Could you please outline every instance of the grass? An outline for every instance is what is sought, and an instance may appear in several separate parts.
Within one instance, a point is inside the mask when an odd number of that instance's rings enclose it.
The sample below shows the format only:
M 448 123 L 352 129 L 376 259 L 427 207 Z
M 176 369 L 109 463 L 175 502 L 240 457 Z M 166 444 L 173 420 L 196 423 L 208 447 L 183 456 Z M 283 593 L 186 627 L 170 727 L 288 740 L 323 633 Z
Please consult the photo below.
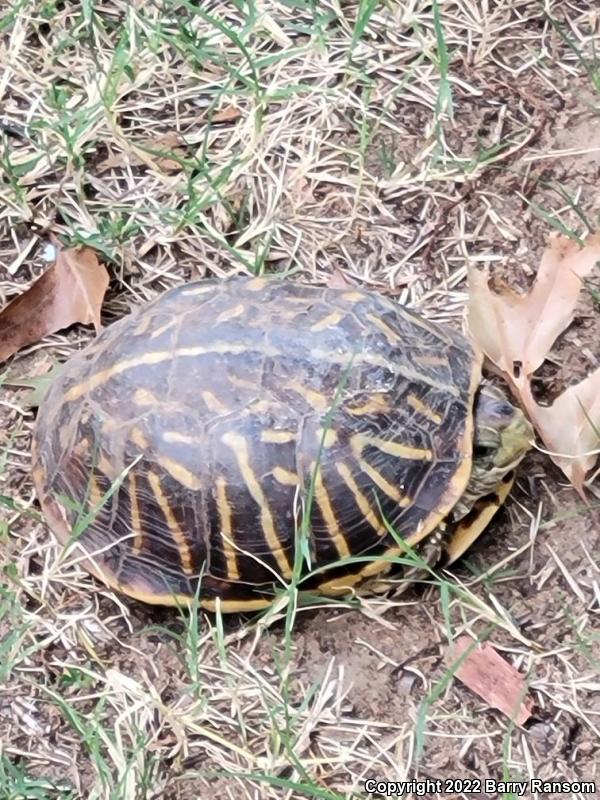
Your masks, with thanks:
M 0 759 L 0 785 L 3 791 L 3 797 L 7 800 L 49 800 L 49 798 L 60 796 L 62 800 L 74 800 L 75 795 L 66 783 L 62 783 L 49 779 L 32 777 L 9 759 L 1 754 Z
M 449 68 L 450 62 L 445 31 L 441 16 L 439 2 L 433 0 L 432 8 L 433 14 L 433 22 L 436 40 L 436 55 L 434 59 L 435 66 L 439 72 L 439 80 L 435 111 L 435 135 L 440 151 L 443 151 L 443 132 L 444 120 L 453 121 L 453 108 L 452 91 L 449 78 Z
M 550 229 L 581 238 L 597 226 L 596 133 L 591 121 L 584 140 L 566 137 L 597 108 L 598 40 L 591 12 L 582 3 L 550 4 L 546 17 L 535 0 L 511 0 L 482 12 L 476 3 L 274 0 L 263 3 L 157 3 L 20 1 L 0 10 L 3 76 L 0 97 L 0 292 L 7 301 L 47 266 L 42 254 L 50 232 L 66 243 L 88 243 L 104 254 L 113 277 L 106 322 L 181 281 L 236 273 L 289 275 L 322 284 L 343 278 L 384 293 L 458 327 L 465 302 L 465 259 L 491 264 L 517 283 L 527 281 Z M 533 498 L 521 492 L 454 576 L 439 572 L 413 592 L 379 594 L 343 601 L 303 596 L 299 570 L 307 551 L 299 546 L 295 576 L 269 613 L 235 620 L 190 609 L 145 609 L 116 596 L 61 556 L 38 517 L 30 476 L 29 444 L 34 413 L 21 387 L 37 380 L 92 336 L 81 325 L 30 348 L 1 370 L 0 419 L 0 799 L 179 800 L 184 797 L 365 799 L 365 779 L 404 780 L 427 772 L 447 778 L 460 767 L 465 776 L 537 776 L 552 759 L 554 779 L 593 779 L 597 741 L 599 641 L 594 626 L 598 578 L 594 519 L 538 459 L 522 478 L 535 486 Z M 537 716 L 531 733 L 513 727 L 455 681 L 444 660 L 447 645 L 462 633 L 489 639 L 528 674 Z M 594 327 L 577 353 L 594 352 Z
M 596 93 L 600 95 L 600 62 L 597 51 L 598 44 L 593 36 L 586 40 L 582 41 L 579 39 L 580 33 L 577 29 L 573 30 L 574 35 L 567 32 L 566 26 L 551 15 L 547 13 L 547 18 L 554 29 L 559 35 L 561 39 L 570 49 L 575 55 L 583 72 L 587 75 L 591 85 Z

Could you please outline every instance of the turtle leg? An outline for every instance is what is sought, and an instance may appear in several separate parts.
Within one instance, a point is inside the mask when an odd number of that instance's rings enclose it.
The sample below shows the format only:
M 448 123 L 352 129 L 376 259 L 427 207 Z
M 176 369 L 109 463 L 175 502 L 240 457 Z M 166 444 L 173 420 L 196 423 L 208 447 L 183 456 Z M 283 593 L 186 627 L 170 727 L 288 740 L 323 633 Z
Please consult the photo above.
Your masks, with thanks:
M 451 538 L 451 528 L 446 522 L 442 522 L 432 534 L 424 541 L 418 545 L 417 552 L 418 556 L 424 561 L 427 567 L 432 568 L 438 564 L 446 550 L 447 545 Z M 430 572 L 423 566 L 418 563 L 413 566 L 406 567 L 403 573 L 404 580 L 403 587 L 407 587 L 414 582 L 422 581 L 430 577 Z
M 457 560 L 470 546 L 485 529 L 493 517 L 505 501 L 512 487 L 515 477 L 514 471 L 510 471 L 504 475 L 496 487 L 494 492 L 479 498 L 473 505 L 469 512 L 455 523 L 451 533 L 445 541 L 445 563 L 450 564 Z
M 512 470 L 504 476 L 494 492 L 478 499 L 466 516 L 456 522 L 442 522 L 428 538 L 417 546 L 418 554 L 430 569 L 437 565 L 448 566 L 459 558 L 485 529 L 494 515 L 503 504 L 507 497 L 514 481 L 515 474 Z M 429 571 L 420 565 L 406 567 L 403 574 L 404 580 L 401 591 L 411 583 L 426 580 L 430 577 Z
M 435 567 L 442 559 L 452 535 L 452 527 L 443 521 L 424 541 L 418 543 L 413 549 L 424 564 L 416 563 L 412 566 L 405 566 L 399 577 L 403 579 L 399 582 L 394 581 L 392 586 L 388 580 L 375 579 L 369 583 L 369 591 L 373 593 L 385 593 L 392 597 L 396 597 L 402 594 L 414 583 L 427 580 L 432 576 L 429 569 Z
M 505 474 L 494 492 L 479 498 L 465 516 L 457 521 L 441 522 L 435 531 L 414 547 L 415 551 L 428 568 L 433 568 L 439 565 L 446 566 L 458 559 L 487 526 L 493 516 L 503 504 L 512 486 L 514 479 L 514 470 Z M 431 579 L 431 573 L 424 565 L 416 564 L 412 566 L 406 566 L 402 574 L 403 581 L 394 587 L 393 596 L 401 594 L 415 582 L 425 581 Z

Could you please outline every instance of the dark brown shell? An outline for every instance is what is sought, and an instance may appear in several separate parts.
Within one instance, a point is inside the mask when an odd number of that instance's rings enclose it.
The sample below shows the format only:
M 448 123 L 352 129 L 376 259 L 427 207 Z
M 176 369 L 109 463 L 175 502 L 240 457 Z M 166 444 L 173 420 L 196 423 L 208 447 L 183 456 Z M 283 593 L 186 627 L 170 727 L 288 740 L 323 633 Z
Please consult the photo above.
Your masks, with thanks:
M 301 587 L 335 594 L 387 565 L 372 558 L 399 551 L 386 525 L 413 543 L 428 535 L 451 509 L 464 490 L 471 468 L 473 398 L 481 366 L 464 336 L 434 324 L 380 296 L 354 289 L 325 289 L 282 280 L 236 278 L 224 282 L 204 281 L 177 287 L 105 330 L 91 345 L 68 362 L 41 407 L 34 436 L 34 475 L 40 501 L 51 527 L 63 542 L 75 531 L 76 545 L 86 552 L 88 568 L 128 594 L 152 602 L 169 603 L 198 593 L 207 607 L 221 597 L 224 610 L 261 607 L 292 573 L 298 530 L 305 525 L 312 568 L 336 564 L 306 579 Z M 347 563 L 348 556 L 368 557 Z

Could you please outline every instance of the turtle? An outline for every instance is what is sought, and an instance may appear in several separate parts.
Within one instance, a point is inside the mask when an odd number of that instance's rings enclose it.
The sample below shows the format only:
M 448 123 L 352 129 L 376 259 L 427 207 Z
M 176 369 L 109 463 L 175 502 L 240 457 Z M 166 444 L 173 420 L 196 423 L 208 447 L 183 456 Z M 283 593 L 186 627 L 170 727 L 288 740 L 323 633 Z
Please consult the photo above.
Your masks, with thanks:
M 482 357 L 466 334 L 430 320 L 378 292 L 352 287 L 322 287 L 286 278 L 237 276 L 226 279 L 204 279 L 178 285 L 105 328 L 96 339 L 66 362 L 39 408 L 32 444 L 33 479 L 45 519 L 59 541 L 74 546 L 85 568 L 111 588 L 149 604 L 177 605 L 197 599 L 204 609 L 241 613 L 266 608 L 294 579 L 296 587 L 313 595 L 340 596 L 366 590 L 376 577 L 395 569 L 412 550 L 429 565 L 456 560 L 482 532 L 510 492 L 517 466 L 531 445 L 533 428 L 504 392 L 482 376 Z

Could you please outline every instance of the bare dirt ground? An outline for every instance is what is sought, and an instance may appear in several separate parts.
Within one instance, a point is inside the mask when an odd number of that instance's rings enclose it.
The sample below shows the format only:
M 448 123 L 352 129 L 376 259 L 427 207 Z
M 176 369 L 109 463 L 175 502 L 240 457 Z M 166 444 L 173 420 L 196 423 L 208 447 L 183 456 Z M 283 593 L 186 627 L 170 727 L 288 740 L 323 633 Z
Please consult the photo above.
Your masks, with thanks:
M 0 76 L 0 300 L 9 301 L 42 272 L 49 234 L 97 248 L 112 272 L 104 323 L 170 286 L 201 276 L 292 270 L 296 278 L 324 283 L 335 273 L 396 298 L 443 322 L 459 326 L 466 300 L 466 261 L 489 266 L 496 278 L 523 287 L 530 283 L 549 235 L 557 230 L 581 237 L 598 228 L 600 216 L 600 78 L 598 14 L 590 2 L 507 0 L 496 3 L 309 3 L 82 3 L 80 8 L 52 0 L 18 3 L 1 13 Z M 29 444 L 34 415 L 18 379 L 42 374 L 91 338 L 91 330 L 78 326 L 23 351 L 2 367 L 0 386 L 0 800 L 22 798 L 127 800 L 209 798 L 368 798 L 364 780 L 480 779 L 596 782 L 595 792 L 572 791 L 567 797 L 600 797 L 600 583 L 598 499 L 583 503 L 544 454 L 529 455 L 507 506 L 463 560 L 431 586 L 415 586 L 399 598 L 380 596 L 300 610 L 289 633 L 283 608 L 261 621 L 145 607 L 109 592 L 67 560 L 39 518 L 29 472 Z M 461 633 L 487 637 L 526 677 L 535 712 L 525 728 L 515 727 L 448 674 L 447 648 Z M 536 381 L 537 396 L 547 400 L 600 363 L 600 311 L 591 291 Z M 525 797 L 564 797 L 560 792 L 526 789 Z M 482 796 L 458 789 L 440 797 Z

